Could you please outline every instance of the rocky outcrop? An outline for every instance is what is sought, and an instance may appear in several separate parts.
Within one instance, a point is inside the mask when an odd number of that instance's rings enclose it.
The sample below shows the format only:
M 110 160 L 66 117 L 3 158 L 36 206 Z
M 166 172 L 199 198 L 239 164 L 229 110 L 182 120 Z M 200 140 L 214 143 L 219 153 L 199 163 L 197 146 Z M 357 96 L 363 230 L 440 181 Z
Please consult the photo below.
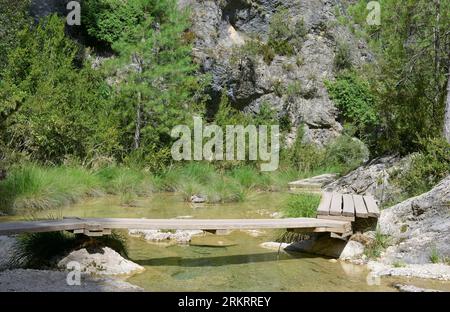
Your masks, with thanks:
M 104 247 L 94 252 L 90 252 L 85 249 L 80 249 L 72 252 L 57 263 L 59 268 L 66 269 L 68 264 L 74 261 L 80 264 L 80 269 L 82 273 L 100 275 L 128 275 L 144 271 L 143 267 L 124 258 L 115 251 L 108 247 Z
M 379 225 L 381 232 L 388 235 L 392 238 L 394 245 L 388 248 L 382 258 L 383 263 L 393 263 L 397 261 L 401 261 L 405 263 L 418 264 L 429 263 L 434 256 L 433 261 L 443 261 L 450 258 L 450 175 L 431 190 L 419 196 L 411 198 L 390 208 L 383 210 L 379 219 Z
M 286 116 L 295 128 L 302 124 L 305 128 L 304 140 L 322 144 L 339 135 L 342 127 L 336 120 L 338 112 L 327 93 L 324 81 L 334 79 L 334 58 L 338 44 L 347 44 L 350 48 L 352 62 L 357 65 L 372 59 L 364 42 L 356 40 L 350 32 L 338 23 L 335 15 L 336 5 L 340 1 L 320 0 L 282 1 L 278 0 L 236 0 L 214 1 L 184 0 L 179 3 L 183 6 L 191 6 L 193 14 L 193 25 L 192 30 L 196 36 L 194 55 L 204 71 L 212 75 L 213 110 L 217 108 L 217 103 L 221 92 L 226 91 L 233 105 L 249 113 L 257 113 L 265 102 L 277 111 L 279 117 Z M 274 55 L 273 60 L 267 61 L 259 54 L 244 52 L 240 48 L 252 40 L 263 44 L 267 43 L 271 18 L 283 9 L 286 13 L 286 23 L 293 24 L 303 19 L 306 35 L 301 46 L 292 56 Z
M 412 156 L 408 156 L 404 158 L 397 156 L 385 156 L 371 160 L 371 161 L 333 182 L 325 186 L 324 189 L 328 191 L 336 191 L 342 193 L 369 195 L 373 195 L 378 201 L 382 203 L 390 201 L 398 197 L 400 191 L 391 181 L 391 177 L 401 172 L 406 170 L 409 166 Z

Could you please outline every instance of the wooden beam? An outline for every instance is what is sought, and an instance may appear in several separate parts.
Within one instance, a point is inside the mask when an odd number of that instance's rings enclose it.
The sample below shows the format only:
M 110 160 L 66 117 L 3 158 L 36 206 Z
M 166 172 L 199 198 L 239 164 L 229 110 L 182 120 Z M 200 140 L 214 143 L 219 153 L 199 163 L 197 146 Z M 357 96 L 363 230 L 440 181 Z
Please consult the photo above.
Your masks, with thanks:
M 46 221 L 16 222 L 8 222 L 0 223 L 0 235 L 5 235 L 22 233 L 27 232 L 32 233 L 62 231 L 73 231 L 80 232 L 80 230 L 86 231 L 90 234 L 106 231 L 113 229 L 141 229 L 164 230 L 226 230 L 259 229 L 270 228 L 274 229 L 305 228 L 341 229 L 343 232 L 351 223 L 344 221 L 330 220 L 311 218 L 260 219 L 154 219 L 133 219 L 111 218 L 94 218 L 92 219 L 69 219 Z
M 369 217 L 374 217 L 378 218 L 380 216 L 380 212 L 375 200 L 373 196 L 365 196 L 363 197 L 366 204 L 367 209 Z
M 368 218 L 369 215 L 367 209 L 362 195 L 353 195 L 353 199 L 355 207 L 355 213 L 356 217 L 363 218 Z
M 336 193 L 338 192 L 333 192 L 331 204 L 330 209 L 330 215 L 339 216 L 343 215 L 342 214 L 342 194 Z

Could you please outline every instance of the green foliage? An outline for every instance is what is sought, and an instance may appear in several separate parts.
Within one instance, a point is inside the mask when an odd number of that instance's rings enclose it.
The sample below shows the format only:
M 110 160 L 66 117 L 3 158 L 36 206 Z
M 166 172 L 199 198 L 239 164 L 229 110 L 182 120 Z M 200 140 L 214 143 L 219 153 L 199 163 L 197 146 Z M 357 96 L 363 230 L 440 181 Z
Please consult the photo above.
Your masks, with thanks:
M 377 142 L 381 153 L 397 151 L 404 154 L 416 151 L 420 148 L 418 138 L 439 136 L 442 130 L 447 77 L 449 65 L 447 61 L 449 53 L 448 34 L 450 15 L 450 1 L 429 2 L 425 0 L 409 1 L 398 1 L 380 0 L 382 25 L 378 26 L 366 24 L 367 11 L 366 7 L 367 1 L 361 0 L 349 7 L 349 11 L 362 30 L 364 36 L 369 43 L 371 49 L 377 57 L 377 61 L 364 68 L 372 89 L 376 92 L 377 106 L 376 112 L 380 121 L 380 125 Z M 441 7 L 436 7 L 439 2 Z
M 113 44 L 113 49 L 119 53 L 119 57 L 109 64 L 112 71 L 128 66 L 131 59 L 134 64 L 123 79 L 114 87 L 116 108 L 121 111 L 121 122 L 120 126 L 121 140 L 125 153 L 128 154 L 135 150 L 141 150 L 141 155 L 147 155 L 158 149 L 169 147 L 172 141 L 169 135 L 172 128 L 176 125 L 186 122 L 203 101 L 202 92 L 207 82 L 206 77 L 197 73 L 197 65 L 193 62 L 191 54 L 191 47 L 184 39 L 184 33 L 190 25 L 187 13 L 179 11 L 176 1 L 169 0 L 155 3 L 158 9 L 145 8 L 146 19 L 134 26 L 130 33 L 124 33 L 122 37 Z M 160 157 L 165 158 L 166 152 Z M 153 165 L 157 162 L 153 159 Z
M 10 265 L 16 267 L 18 266 L 26 268 L 39 269 L 56 267 L 58 260 L 74 250 L 85 248 L 89 250 L 97 251 L 103 247 L 109 247 L 125 257 L 128 256 L 125 236 L 118 232 L 114 232 L 110 235 L 106 236 L 93 238 L 80 234 L 75 235 L 67 232 L 49 232 L 47 233 L 32 233 L 22 234 L 18 236 L 18 240 L 14 248 L 14 255 Z
M 298 194 L 292 194 L 287 201 L 281 210 L 284 217 L 291 218 L 298 218 L 302 217 L 309 218 L 315 218 L 316 216 L 317 208 L 320 202 L 321 196 L 316 194 L 304 193 Z
M 325 158 L 325 162 L 331 164 L 342 167 L 344 171 L 349 171 L 354 169 L 359 166 L 365 161 L 369 159 L 369 152 L 366 146 L 360 141 L 354 138 L 344 135 L 342 135 L 333 141 L 326 147 Z
M 434 245 L 432 249 L 431 248 L 431 253 L 429 258 L 431 262 L 432 263 L 436 264 L 441 262 L 441 258 L 437 249 Z
M 124 34 L 128 34 L 139 24 L 146 18 L 146 10 L 150 5 L 154 5 L 154 1 L 144 0 L 129 0 L 125 1 L 121 0 L 84 0 L 82 7 L 82 23 L 86 28 L 87 33 L 98 40 L 112 44 L 119 40 Z
M 334 82 L 326 82 L 327 89 L 331 98 L 339 109 L 342 115 L 344 121 L 353 124 L 357 130 L 357 135 L 363 139 L 366 139 L 368 135 L 378 122 L 377 117 L 375 98 L 370 90 L 369 84 L 364 80 L 352 72 L 344 72 L 338 76 Z
M 17 36 L 20 30 L 27 26 L 30 26 L 31 20 L 28 16 L 28 12 L 30 0 L 18 0 L 14 1 L 6 0 L 0 0 L 0 75 L 1 79 L 1 73 L 7 63 L 7 57 L 10 51 L 16 47 Z
M 404 192 L 411 196 L 416 196 L 429 190 L 440 181 L 450 174 L 450 144 L 446 142 L 443 138 L 438 138 L 434 139 L 424 139 L 420 141 L 421 148 L 419 153 L 413 157 L 409 170 L 401 174 L 395 179 L 395 183 L 399 185 Z
M 334 63 L 334 67 L 339 71 L 346 69 L 350 69 L 352 67 L 351 56 L 350 48 L 348 44 L 344 43 L 340 43 L 337 45 L 337 49 L 335 54 Z
M 107 88 L 99 74 L 87 66 L 80 69 L 74 66 L 77 62 L 78 48 L 70 39 L 65 36 L 63 20 L 54 15 L 41 21 L 35 29 L 26 28 L 19 33 L 17 45 L 8 55 L 8 65 L 0 82 L 0 114 L 7 117 L 2 120 L 4 139 L 13 149 L 26 153 L 36 160 L 61 163 L 68 154 L 83 158 L 90 154 L 95 146 L 96 152 L 108 152 L 116 146 L 116 131 L 113 124 L 114 119 L 107 115 Z
M 284 55 L 292 55 L 299 52 L 307 34 L 307 30 L 305 27 L 303 20 L 299 20 L 294 23 L 292 23 L 288 10 L 280 10 L 273 15 L 270 21 L 268 46 L 272 48 L 277 54 Z
M 385 249 L 390 246 L 391 242 L 391 238 L 387 235 L 381 233 L 381 232 L 378 228 L 375 233 L 375 235 L 374 240 L 369 243 L 365 248 L 364 252 L 367 257 L 373 259 L 374 259 L 378 258 Z

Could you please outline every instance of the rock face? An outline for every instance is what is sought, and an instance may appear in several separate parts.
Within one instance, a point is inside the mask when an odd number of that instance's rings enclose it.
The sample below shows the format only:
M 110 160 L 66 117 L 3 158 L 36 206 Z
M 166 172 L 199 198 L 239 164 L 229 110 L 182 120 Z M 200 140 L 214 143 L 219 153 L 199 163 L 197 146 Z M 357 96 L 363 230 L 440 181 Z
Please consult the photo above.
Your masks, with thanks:
M 396 261 L 401 261 L 405 263 L 418 264 L 429 263 L 433 254 L 441 260 L 450 259 L 450 175 L 430 191 L 419 196 L 407 200 L 390 208 L 383 210 L 379 219 L 380 230 L 385 234 L 390 235 L 393 239 L 395 244 L 387 249 L 383 257 L 382 261 L 386 263 L 393 263 Z
M 375 159 L 351 172 L 337 180 L 325 186 L 324 189 L 328 191 L 336 191 L 342 193 L 369 195 L 373 195 L 379 202 L 385 202 L 393 199 L 398 195 L 399 191 L 390 181 L 390 176 L 407 169 L 410 163 L 411 157 L 401 158 L 397 156 L 387 156 Z
M 80 263 L 82 273 L 101 275 L 127 275 L 137 273 L 143 271 L 143 267 L 124 258 L 119 254 L 113 250 L 107 247 L 103 247 L 100 251 L 93 253 L 88 252 L 86 249 L 82 249 L 71 252 L 70 254 L 58 262 L 58 267 L 66 269 L 68 264 L 73 261 Z
M 222 1 L 202 0 L 182 0 L 180 6 L 191 6 L 193 14 L 193 25 L 192 30 L 196 36 L 194 55 L 204 71 L 212 75 L 212 88 L 213 105 L 217 105 L 221 92 L 226 91 L 233 105 L 247 112 L 257 113 L 265 102 L 277 111 L 279 117 L 287 117 L 294 127 L 292 132 L 295 133 L 298 126 L 304 125 L 304 140 L 322 144 L 339 135 L 342 127 L 336 120 L 338 112 L 327 94 L 324 81 L 334 79 L 334 58 L 338 44 L 345 44 L 350 47 L 352 64 L 358 65 L 372 59 L 364 42 L 357 41 L 345 27 L 339 26 L 334 11 L 342 8 L 335 5 L 341 1 L 317 0 L 283 1 L 279 0 L 226 0 Z M 304 21 L 306 35 L 300 49 L 290 56 L 275 55 L 272 61 L 264 60 L 262 55 L 239 52 L 241 47 L 253 40 L 263 44 L 267 43 L 271 18 L 278 12 L 283 11 L 287 12 L 286 23 L 293 24 L 300 20 Z M 295 92 L 283 92 L 294 87 L 298 86 Z

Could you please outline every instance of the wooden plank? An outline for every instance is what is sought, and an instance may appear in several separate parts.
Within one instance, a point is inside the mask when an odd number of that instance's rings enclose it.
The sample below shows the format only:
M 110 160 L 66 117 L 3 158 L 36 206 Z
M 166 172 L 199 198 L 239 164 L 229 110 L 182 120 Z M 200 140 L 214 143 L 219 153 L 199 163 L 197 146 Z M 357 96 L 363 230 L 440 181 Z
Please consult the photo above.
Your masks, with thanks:
M 27 232 L 31 233 L 61 231 L 65 230 L 70 231 L 77 231 L 82 230 L 90 234 L 97 232 L 103 232 L 103 229 L 144 229 L 167 230 L 229 230 L 252 229 L 262 229 L 266 228 L 279 229 L 287 229 L 308 228 L 335 229 L 344 231 L 348 228 L 349 222 L 342 221 L 311 218 L 262 219 L 209 219 L 205 220 L 201 219 L 132 219 L 110 218 L 94 218 L 92 219 L 70 219 L 46 221 L 16 222 L 8 222 L 0 223 L 0 235 L 5 235 L 22 233 Z
M 355 212 L 355 210 L 352 195 L 348 194 L 343 194 L 343 213 L 342 211 L 343 216 L 354 216 Z
M 348 221 L 352 222 L 355 221 L 355 217 L 353 216 L 349 217 L 345 216 L 338 216 L 322 215 L 318 215 L 317 218 L 322 219 L 333 220 L 344 221 Z
M 362 195 L 353 195 L 353 199 L 355 208 L 355 213 L 356 217 L 363 218 L 368 218 L 369 215 L 367 209 Z
M 330 192 L 324 192 L 322 195 L 321 201 L 318 207 L 317 212 L 318 215 L 329 215 L 331 202 L 332 198 L 332 193 Z
M 331 204 L 330 209 L 330 215 L 338 216 L 342 215 L 342 194 L 336 193 L 338 192 L 333 192 Z
M 380 216 L 380 212 L 375 200 L 373 196 L 365 196 L 363 197 L 367 208 L 368 214 L 370 217 L 374 217 L 378 218 Z

